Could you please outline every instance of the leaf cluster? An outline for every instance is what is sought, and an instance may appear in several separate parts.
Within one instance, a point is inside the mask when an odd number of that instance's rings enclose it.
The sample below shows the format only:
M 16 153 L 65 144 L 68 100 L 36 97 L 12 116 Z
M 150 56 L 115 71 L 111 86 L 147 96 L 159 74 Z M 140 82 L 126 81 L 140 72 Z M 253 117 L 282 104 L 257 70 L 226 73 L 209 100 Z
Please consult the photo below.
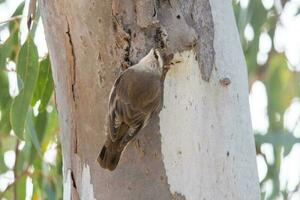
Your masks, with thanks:
M 4 41 L 0 40 L 0 181 L 5 180 L 5 174 L 12 172 L 15 177 L 8 181 L 6 187 L 0 193 L 0 198 L 23 200 L 26 196 L 26 192 L 30 191 L 28 182 L 32 182 L 32 199 L 62 199 L 62 162 L 60 146 L 58 140 L 58 123 L 57 116 L 52 95 L 54 86 L 52 76 L 51 67 L 51 63 L 48 55 L 40 59 L 38 53 L 38 49 L 34 41 L 37 24 L 40 19 L 38 10 L 26 40 L 22 45 L 20 38 L 21 33 L 20 28 L 21 18 L 15 17 L 23 14 L 25 2 L 22 2 L 11 16 L 13 20 L 0 25 L 0 31 L 5 30 L 9 30 L 9 37 Z M 7 158 L 8 152 L 13 152 L 15 158 Z M 9 166 L 7 160 L 14 162 L 13 166 Z M 52 161 L 49 161 L 49 156 L 56 158 Z

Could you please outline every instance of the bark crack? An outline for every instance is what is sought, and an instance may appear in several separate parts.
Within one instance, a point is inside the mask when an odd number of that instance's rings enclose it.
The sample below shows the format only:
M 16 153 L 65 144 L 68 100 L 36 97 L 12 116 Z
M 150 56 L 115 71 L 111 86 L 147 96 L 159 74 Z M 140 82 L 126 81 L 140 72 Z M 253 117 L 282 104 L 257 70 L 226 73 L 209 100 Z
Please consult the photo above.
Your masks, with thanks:
M 74 200 L 80 200 L 80 198 L 78 192 L 76 181 L 73 171 L 70 167 L 69 169 L 71 173 L 71 182 L 72 186 L 70 187 L 72 187 L 71 192 L 71 199 Z
M 72 185 L 76 190 L 77 188 L 77 187 L 75 179 L 74 174 L 72 170 L 73 169 L 69 169 L 71 170 L 71 175 Z
M 76 101 L 75 98 L 76 98 L 75 93 L 76 76 L 76 58 L 75 54 L 74 49 L 72 38 L 70 31 L 70 26 L 68 20 L 67 23 L 67 29 L 66 33 L 68 37 L 70 46 L 71 53 L 72 59 L 71 65 L 72 71 L 71 69 L 72 73 L 72 85 L 71 83 L 72 89 L 72 93 L 74 103 Z
M 73 102 L 73 119 L 72 117 L 73 123 L 73 129 L 74 133 L 73 138 L 73 152 L 76 153 L 77 153 L 77 133 L 76 114 L 77 107 L 76 100 L 76 58 L 73 41 L 72 39 L 70 25 L 68 19 L 66 19 L 67 24 L 67 28 L 66 33 L 68 40 L 68 48 L 69 52 L 67 56 L 68 56 L 68 61 L 70 65 L 71 81 L 71 90 Z

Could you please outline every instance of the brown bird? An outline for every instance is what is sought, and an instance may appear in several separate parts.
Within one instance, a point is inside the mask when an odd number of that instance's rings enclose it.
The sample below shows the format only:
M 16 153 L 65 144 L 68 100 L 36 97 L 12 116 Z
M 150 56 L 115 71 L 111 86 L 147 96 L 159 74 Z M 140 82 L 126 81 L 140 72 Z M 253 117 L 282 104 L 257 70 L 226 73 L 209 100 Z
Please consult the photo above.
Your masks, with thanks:
M 164 67 L 164 61 L 158 49 L 151 49 L 150 52 L 135 65 L 125 70 L 116 80 L 111 91 L 109 98 L 107 137 L 104 145 L 97 159 L 101 167 L 108 169 L 112 171 L 117 167 L 121 154 L 126 146 L 139 132 L 142 129 L 148 124 L 153 114 L 159 110 L 162 104 L 163 92 L 163 84 L 165 75 L 168 69 L 167 65 Z

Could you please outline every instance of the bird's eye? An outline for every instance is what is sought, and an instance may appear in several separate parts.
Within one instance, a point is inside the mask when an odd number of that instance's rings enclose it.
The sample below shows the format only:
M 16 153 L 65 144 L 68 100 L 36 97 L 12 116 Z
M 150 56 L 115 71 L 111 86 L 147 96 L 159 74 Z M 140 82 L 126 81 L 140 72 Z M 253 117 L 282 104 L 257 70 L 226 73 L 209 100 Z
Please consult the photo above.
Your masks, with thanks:
M 158 56 L 155 49 L 154 54 L 155 58 L 158 59 Z

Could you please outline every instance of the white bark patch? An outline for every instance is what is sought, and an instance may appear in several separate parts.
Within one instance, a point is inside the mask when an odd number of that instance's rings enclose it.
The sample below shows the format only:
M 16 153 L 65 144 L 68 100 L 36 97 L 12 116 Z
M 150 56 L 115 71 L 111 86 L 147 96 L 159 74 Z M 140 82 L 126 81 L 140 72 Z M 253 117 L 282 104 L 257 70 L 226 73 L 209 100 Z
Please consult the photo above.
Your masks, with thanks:
M 89 165 L 85 164 L 84 164 L 82 172 L 81 185 L 81 187 L 79 189 L 80 199 L 83 200 L 96 200 L 94 196 L 93 185 L 91 184 L 91 180 L 90 169 Z
M 72 182 L 71 175 L 71 171 L 69 168 L 66 173 L 64 175 L 63 193 L 63 199 L 66 200 L 71 200 L 71 192 Z
M 201 179 L 199 178 L 201 175 L 201 169 L 199 169 L 201 161 L 198 151 L 199 152 L 200 145 L 196 142 L 201 140 L 201 136 L 199 132 L 202 128 L 199 122 L 201 118 L 199 114 L 199 101 L 202 97 L 201 92 L 201 76 L 198 65 L 193 52 L 183 52 L 185 53 L 175 55 L 174 60 L 181 62 L 173 66 L 172 65 L 165 81 L 164 107 L 160 114 L 160 125 L 162 141 L 162 149 L 163 159 L 168 179 L 168 183 L 170 184 L 170 189 L 173 194 L 176 192 L 184 195 L 187 200 L 198 200 L 200 196 Z
M 160 115 L 160 126 L 163 160 L 170 189 L 173 194 L 176 193 L 182 194 L 186 200 L 212 199 L 233 200 L 245 199 L 250 200 L 259 199 L 258 182 L 256 171 L 254 146 L 249 115 L 248 98 L 245 73 L 241 59 L 232 59 L 233 62 L 217 62 L 218 69 L 213 71 L 209 83 L 202 80 L 198 64 L 192 51 L 187 51 L 176 55 L 173 62 L 182 61 L 171 67 L 167 75 L 164 86 L 164 105 Z M 222 80 L 226 80 L 230 80 L 230 84 L 222 84 Z

